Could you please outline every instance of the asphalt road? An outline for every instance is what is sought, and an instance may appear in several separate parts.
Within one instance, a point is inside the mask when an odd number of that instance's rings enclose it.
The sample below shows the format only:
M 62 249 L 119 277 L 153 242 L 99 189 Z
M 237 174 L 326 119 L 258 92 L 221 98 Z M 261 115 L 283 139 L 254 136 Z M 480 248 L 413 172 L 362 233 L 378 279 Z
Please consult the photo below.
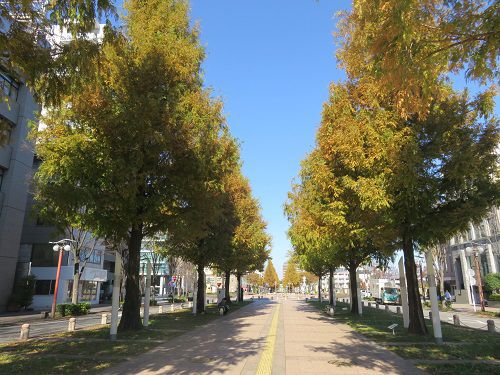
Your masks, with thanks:
M 28 322 L 24 320 L 21 322 L 12 322 L 4 323 L 0 321 L 0 343 L 5 343 L 19 340 L 21 325 L 24 323 L 30 323 L 30 338 L 41 337 L 56 333 L 67 332 L 69 318 L 57 319 L 58 320 L 34 318 L 34 319 Z M 110 318 L 111 308 L 107 309 L 99 309 L 99 313 L 92 313 L 88 315 L 80 316 L 76 317 L 76 329 L 100 325 L 101 321 L 102 313 L 107 313 L 108 315 L 107 321 L 110 322 Z M 157 313 L 158 309 L 158 306 L 152 306 L 150 309 L 150 313 Z M 171 304 L 162 304 L 164 311 L 169 311 Z M 180 303 L 174 305 L 176 310 L 182 307 Z M 121 312 L 119 312 L 119 317 L 121 317 Z M 187 306 L 187 304 L 182 305 Z

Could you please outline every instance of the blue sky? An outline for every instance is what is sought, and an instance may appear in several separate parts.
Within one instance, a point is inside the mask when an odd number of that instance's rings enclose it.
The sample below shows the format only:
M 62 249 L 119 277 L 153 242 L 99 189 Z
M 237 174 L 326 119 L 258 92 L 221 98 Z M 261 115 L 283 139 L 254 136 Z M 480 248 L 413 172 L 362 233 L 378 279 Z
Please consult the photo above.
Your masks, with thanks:
M 293 178 L 297 175 L 301 161 L 314 144 L 314 135 L 319 124 L 323 101 L 327 100 L 329 83 L 344 78 L 343 74 L 336 66 L 333 32 L 336 24 L 336 11 L 349 8 L 350 1 L 278 0 L 238 0 L 192 0 L 192 18 L 200 22 L 202 43 L 206 49 L 207 56 L 204 65 L 205 83 L 213 89 L 214 95 L 222 98 L 225 104 L 225 113 L 233 134 L 240 140 L 245 175 L 250 179 L 254 194 L 260 200 L 269 232 L 273 239 L 271 256 L 281 278 L 282 265 L 291 246 L 286 235 L 288 223 L 283 213 L 283 206 Z

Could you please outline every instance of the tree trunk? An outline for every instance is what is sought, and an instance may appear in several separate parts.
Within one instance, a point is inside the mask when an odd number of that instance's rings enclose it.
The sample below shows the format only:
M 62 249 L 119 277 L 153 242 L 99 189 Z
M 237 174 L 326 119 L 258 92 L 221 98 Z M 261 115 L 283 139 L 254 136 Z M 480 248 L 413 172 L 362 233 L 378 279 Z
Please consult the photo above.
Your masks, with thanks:
M 129 240 L 128 249 L 128 258 L 125 267 L 126 280 L 125 287 L 125 299 L 121 318 L 118 329 L 121 331 L 128 330 L 137 330 L 142 328 L 140 313 L 141 302 L 141 298 L 139 286 L 139 277 L 140 255 L 141 244 L 143 236 L 142 228 L 142 224 L 140 224 L 132 227 Z
M 243 300 L 243 294 L 241 288 L 241 274 L 237 274 L 237 284 L 238 294 L 237 292 L 238 297 L 237 301 L 240 302 Z
M 71 302 L 72 304 L 76 304 L 78 303 L 79 281 L 79 264 L 77 261 L 74 266 L 74 271 L 73 282 L 72 291 Z
M 322 284 L 321 280 L 322 282 L 322 277 L 321 273 L 318 277 L 318 298 L 320 303 L 322 303 L 321 284 Z
M 230 294 L 229 290 L 230 284 L 230 271 L 226 271 L 225 274 L 225 294 L 226 302 L 229 303 L 230 303 Z
M 413 242 L 412 238 L 407 234 L 403 234 L 403 244 L 404 262 L 406 277 L 408 297 L 409 323 L 408 332 L 423 335 L 427 333 L 427 328 L 425 324 L 419 291 L 416 267 L 414 255 Z
M 205 280 L 204 265 L 200 264 L 199 263 L 197 270 L 198 275 L 197 288 L 197 307 L 196 309 L 197 313 L 204 313 L 205 311 L 205 306 L 204 302 L 205 296 Z
M 351 305 L 351 311 L 350 309 L 351 314 L 358 314 L 359 316 L 358 299 L 358 290 L 357 279 L 356 275 L 357 265 L 354 261 L 350 261 L 348 267 L 350 283 L 350 287 L 351 301 L 350 299 Z
M 333 306 L 334 304 L 333 297 L 334 279 L 334 270 L 335 269 L 331 268 L 329 274 L 329 305 Z

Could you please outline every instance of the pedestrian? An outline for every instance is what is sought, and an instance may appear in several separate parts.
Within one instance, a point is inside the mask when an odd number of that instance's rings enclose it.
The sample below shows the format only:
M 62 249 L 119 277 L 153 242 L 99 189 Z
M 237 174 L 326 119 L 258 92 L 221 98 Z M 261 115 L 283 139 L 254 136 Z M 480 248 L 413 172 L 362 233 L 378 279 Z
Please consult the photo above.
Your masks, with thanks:
M 451 302 L 451 295 L 449 291 L 447 290 L 446 289 L 445 296 L 445 300 L 449 302 Z

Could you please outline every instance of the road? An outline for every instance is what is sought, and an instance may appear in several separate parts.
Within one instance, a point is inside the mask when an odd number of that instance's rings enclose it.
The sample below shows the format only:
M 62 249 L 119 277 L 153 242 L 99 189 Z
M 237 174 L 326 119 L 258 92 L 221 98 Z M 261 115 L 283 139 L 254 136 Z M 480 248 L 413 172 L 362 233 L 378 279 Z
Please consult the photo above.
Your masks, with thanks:
M 8 319 L 0 319 L 0 343 L 5 343 L 15 341 L 19 339 L 20 332 L 20 328 L 23 323 L 30 323 L 30 337 L 32 338 L 41 337 L 56 333 L 66 332 L 68 328 L 68 322 L 69 318 L 65 318 L 53 320 L 49 318 L 45 319 L 35 318 L 27 322 L 21 315 L 20 319 L 22 319 L 20 322 L 12 321 L 13 316 Z M 99 312 L 77 317 L 76 329 L 79 329 L 93 326 L 101 324 L 101 319 L 102 313 L 108 313 L 108 324 L 110 317 L 111 307 L 97 309 Z M 153 306 L 149 308 L 152 314 L 157 312 L 159 307 L 157 306 Z M 161 304 L 166 312 L 171 308 L 171 304 Z M 183 304 L 178 303 L 174 304 L 175 309 L 181 308 Z M 119 312 L 119 317 L 121 317 L 121 312 Z

